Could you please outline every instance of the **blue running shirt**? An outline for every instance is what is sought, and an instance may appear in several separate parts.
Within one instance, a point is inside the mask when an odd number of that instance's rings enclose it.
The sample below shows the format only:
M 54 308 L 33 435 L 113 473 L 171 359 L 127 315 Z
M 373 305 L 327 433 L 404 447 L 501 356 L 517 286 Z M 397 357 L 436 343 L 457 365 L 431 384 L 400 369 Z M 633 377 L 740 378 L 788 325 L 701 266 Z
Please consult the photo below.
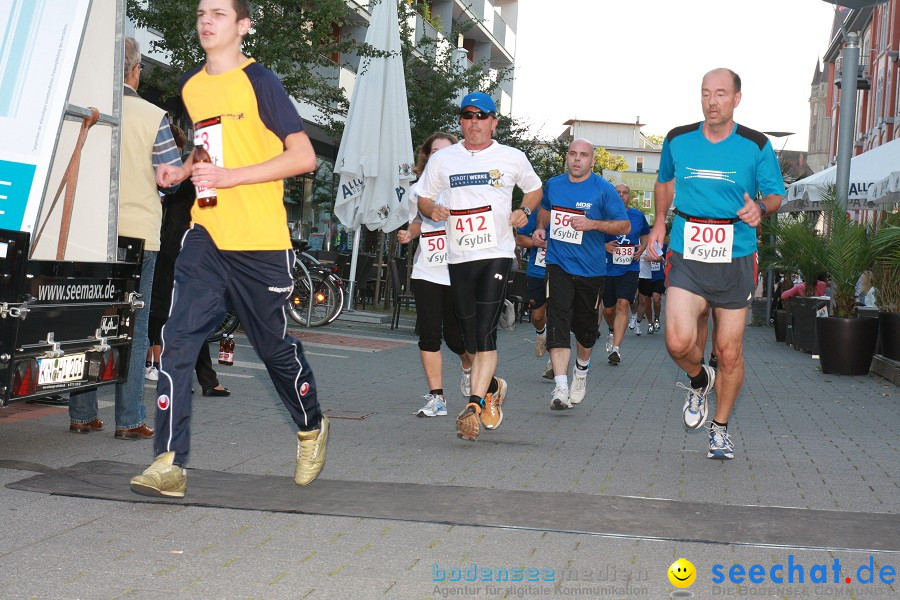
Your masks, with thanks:
M 643 212 L 635 208 L 627 208 L 627 216 L 632 226 L 628 235 L 617 235 L 605 234 L 605 242 L 614 241 L 621 245 L 632 245 L 636 246 L 640 244 L 640 237 L 650 233 L 650 227 L 646 218 Z M 613 264 L 613 255 L 606 251 L 606 276 L 620 276 L 630 271 L 640 271 L 640 260 L 635 260 L 629 265 L 617 265 Z M 624 205 L 620 199 L 620 204 Z
M 535 262 L 538 248 L 534 247 L 527 248 L 528 254 L 528 265 L 525 273 L 529 277 L 544 279 L 546 271 L 545 267 L 536 265 Z M 531 236 L 537 227 L 538 210 L 532 212 L 528 219 L 528 223 L 523 227 L 518 229 L 517 233 L 523 235 Z
M 570 181 L 567 173 L 549 179 L 545 185 L 540 208 L 550 211 L 555 207 L 566 210 L 571 214 L 580 213 L 593 220 L 627 220 L 624 204 L 613 186 L 594 172 L 586 180 L 576 183 Z M 590 277 L 602 276 L 606 275 L 605 246 L 605 233 L 597 231 L 584 231 L 581 245 L 553 239 L 548 232 L 547 264 L 555 264 L 571 275 Z M 550 229 L 554 226 L 551 216 Z
M 702 133 L 702 122 L 671 129 L 663 144 L 657 181 L 664 183 L 675 179 L 675 204 L 679 211 L 694 217 L 726 219 L 734 218 L 743 206 L 745 193 L 755 200 L 758 193 L 784 195 L 784 182 L 777 159 L 769 141 L 764 134 L 738 124 L 730 136 L 714 145 Z M 732 256 L 737 258 L 755 253 L 757 247 L 755 229 L 738 220 L 734 225 L 734 244 Z M 671 231 L 671 249 L 680 253 L 684 252 L 684 219 L 676 215 Z

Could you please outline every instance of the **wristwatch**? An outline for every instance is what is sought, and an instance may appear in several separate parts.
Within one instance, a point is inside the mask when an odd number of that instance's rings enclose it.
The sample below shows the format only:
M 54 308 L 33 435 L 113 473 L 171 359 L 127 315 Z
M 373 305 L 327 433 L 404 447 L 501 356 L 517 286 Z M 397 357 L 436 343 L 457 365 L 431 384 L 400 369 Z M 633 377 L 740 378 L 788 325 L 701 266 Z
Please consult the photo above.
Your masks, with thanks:
M 526 216 L 530 216 L 532 214 L 532 210 L 526 206 L 525 207 L 524 205 L 519 207 L 523 212 Z
M 756 203 L 759 208 L 761 212 L 761 217 L 765 215 L 767 211 L 766 208 L 765 204 L 761 201 L 757 201 Z

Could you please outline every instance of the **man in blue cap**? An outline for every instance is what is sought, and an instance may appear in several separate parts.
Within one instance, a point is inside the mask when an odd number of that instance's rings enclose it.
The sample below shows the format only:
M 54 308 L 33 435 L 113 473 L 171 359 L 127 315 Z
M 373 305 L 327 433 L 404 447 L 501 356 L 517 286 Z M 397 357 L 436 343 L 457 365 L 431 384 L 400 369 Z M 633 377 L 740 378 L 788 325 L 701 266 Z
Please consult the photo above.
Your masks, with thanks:
M 467 353 L 474 355 L 469 402 L 457 419 L 457 430 L 459 438 L 475 441 L 482 424 L 490 431 L 499 427 L 503 417 L 502 406 L 507 390 L 506 381 L 494 375 L 497 363 L 496 332 L 500 314 L 506 297 L 508 276 L 515 256 L 515 239 L 513 228 L 525 226 L 531 213 L 537 208 L 542 196 L 541 182 L 527 158 L 521 151 L 498 143 L 492 139 L 498 123 L 496 103 L 489 95 L 474 91 L 462 98 L 459 122 L 463 138 L 459 143 L 444 149 L 432 156 L 419 182 L 419 209 L 426 216 L 436 221 L 447 220 L 449 270 L 454 308 L 461 324 Z M 520 208 L 512 211 L 512 191 L 518 185 L 524 193 Z

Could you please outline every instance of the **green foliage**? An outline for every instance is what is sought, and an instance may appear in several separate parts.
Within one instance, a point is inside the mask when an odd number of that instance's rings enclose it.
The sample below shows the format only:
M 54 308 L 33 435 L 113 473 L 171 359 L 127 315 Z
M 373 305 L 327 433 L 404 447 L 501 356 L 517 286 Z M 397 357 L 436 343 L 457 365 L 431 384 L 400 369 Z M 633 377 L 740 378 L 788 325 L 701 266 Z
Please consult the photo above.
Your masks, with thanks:
M 826 270 L 821 258 L 824 252 L 825 241 L 816 230 L 816 219 L 819 213 L 801 212 L 773 216 L 763 220 L 763 243 L 758 247 L 761 270 L 775 269 L 787 272 L 799 272 L 806 285 L 805 295 L 814 295 L 817 276 Z M 774 236 L 774 245 L 770 242 L 771 236 Z
M 833 185 L 822 196 L 828 207 L 830 225 L 823 249 L 821 260 L 831 278 L 833 287 L 834 315 L 840 317 L 855 317 L 857 313 L 856 302 L 856 285 L 861 274 L 872 266 L 876 255 L 868 228 L 864 225 L 852 222 L 846 211 L 841 208 L 837 201 Z
M 613 155 L 603 148 L 595 148 L 594 166 L 593 170 L 600 175 L 604 170 L 617 171 L 624 171 L 628 170 L 628 165 L 623 155 Z
M 873 269 L 873 283 L 876 289 L 875 293 L 876 303 L 883 312 L 900 312 L 900 213 L 893 213 L 881 224 L 872 241 L 876 257 Z

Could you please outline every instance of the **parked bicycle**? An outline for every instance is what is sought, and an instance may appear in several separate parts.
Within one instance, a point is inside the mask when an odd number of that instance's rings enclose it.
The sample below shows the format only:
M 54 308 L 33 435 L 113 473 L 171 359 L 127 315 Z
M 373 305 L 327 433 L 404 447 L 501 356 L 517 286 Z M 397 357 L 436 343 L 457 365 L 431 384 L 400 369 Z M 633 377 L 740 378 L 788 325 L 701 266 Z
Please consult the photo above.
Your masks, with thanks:
M 315 327 L 333 322 L 343 309 L 345 298 L 343 284 L 339 276 L 331 269 L 306 252 L 309 248 L 309 243 L 301 240 L 292 240 L 295 258 L 294 265 L 294 289 L 286 304 L 286 310 L 289 316 L 300 325 Z

